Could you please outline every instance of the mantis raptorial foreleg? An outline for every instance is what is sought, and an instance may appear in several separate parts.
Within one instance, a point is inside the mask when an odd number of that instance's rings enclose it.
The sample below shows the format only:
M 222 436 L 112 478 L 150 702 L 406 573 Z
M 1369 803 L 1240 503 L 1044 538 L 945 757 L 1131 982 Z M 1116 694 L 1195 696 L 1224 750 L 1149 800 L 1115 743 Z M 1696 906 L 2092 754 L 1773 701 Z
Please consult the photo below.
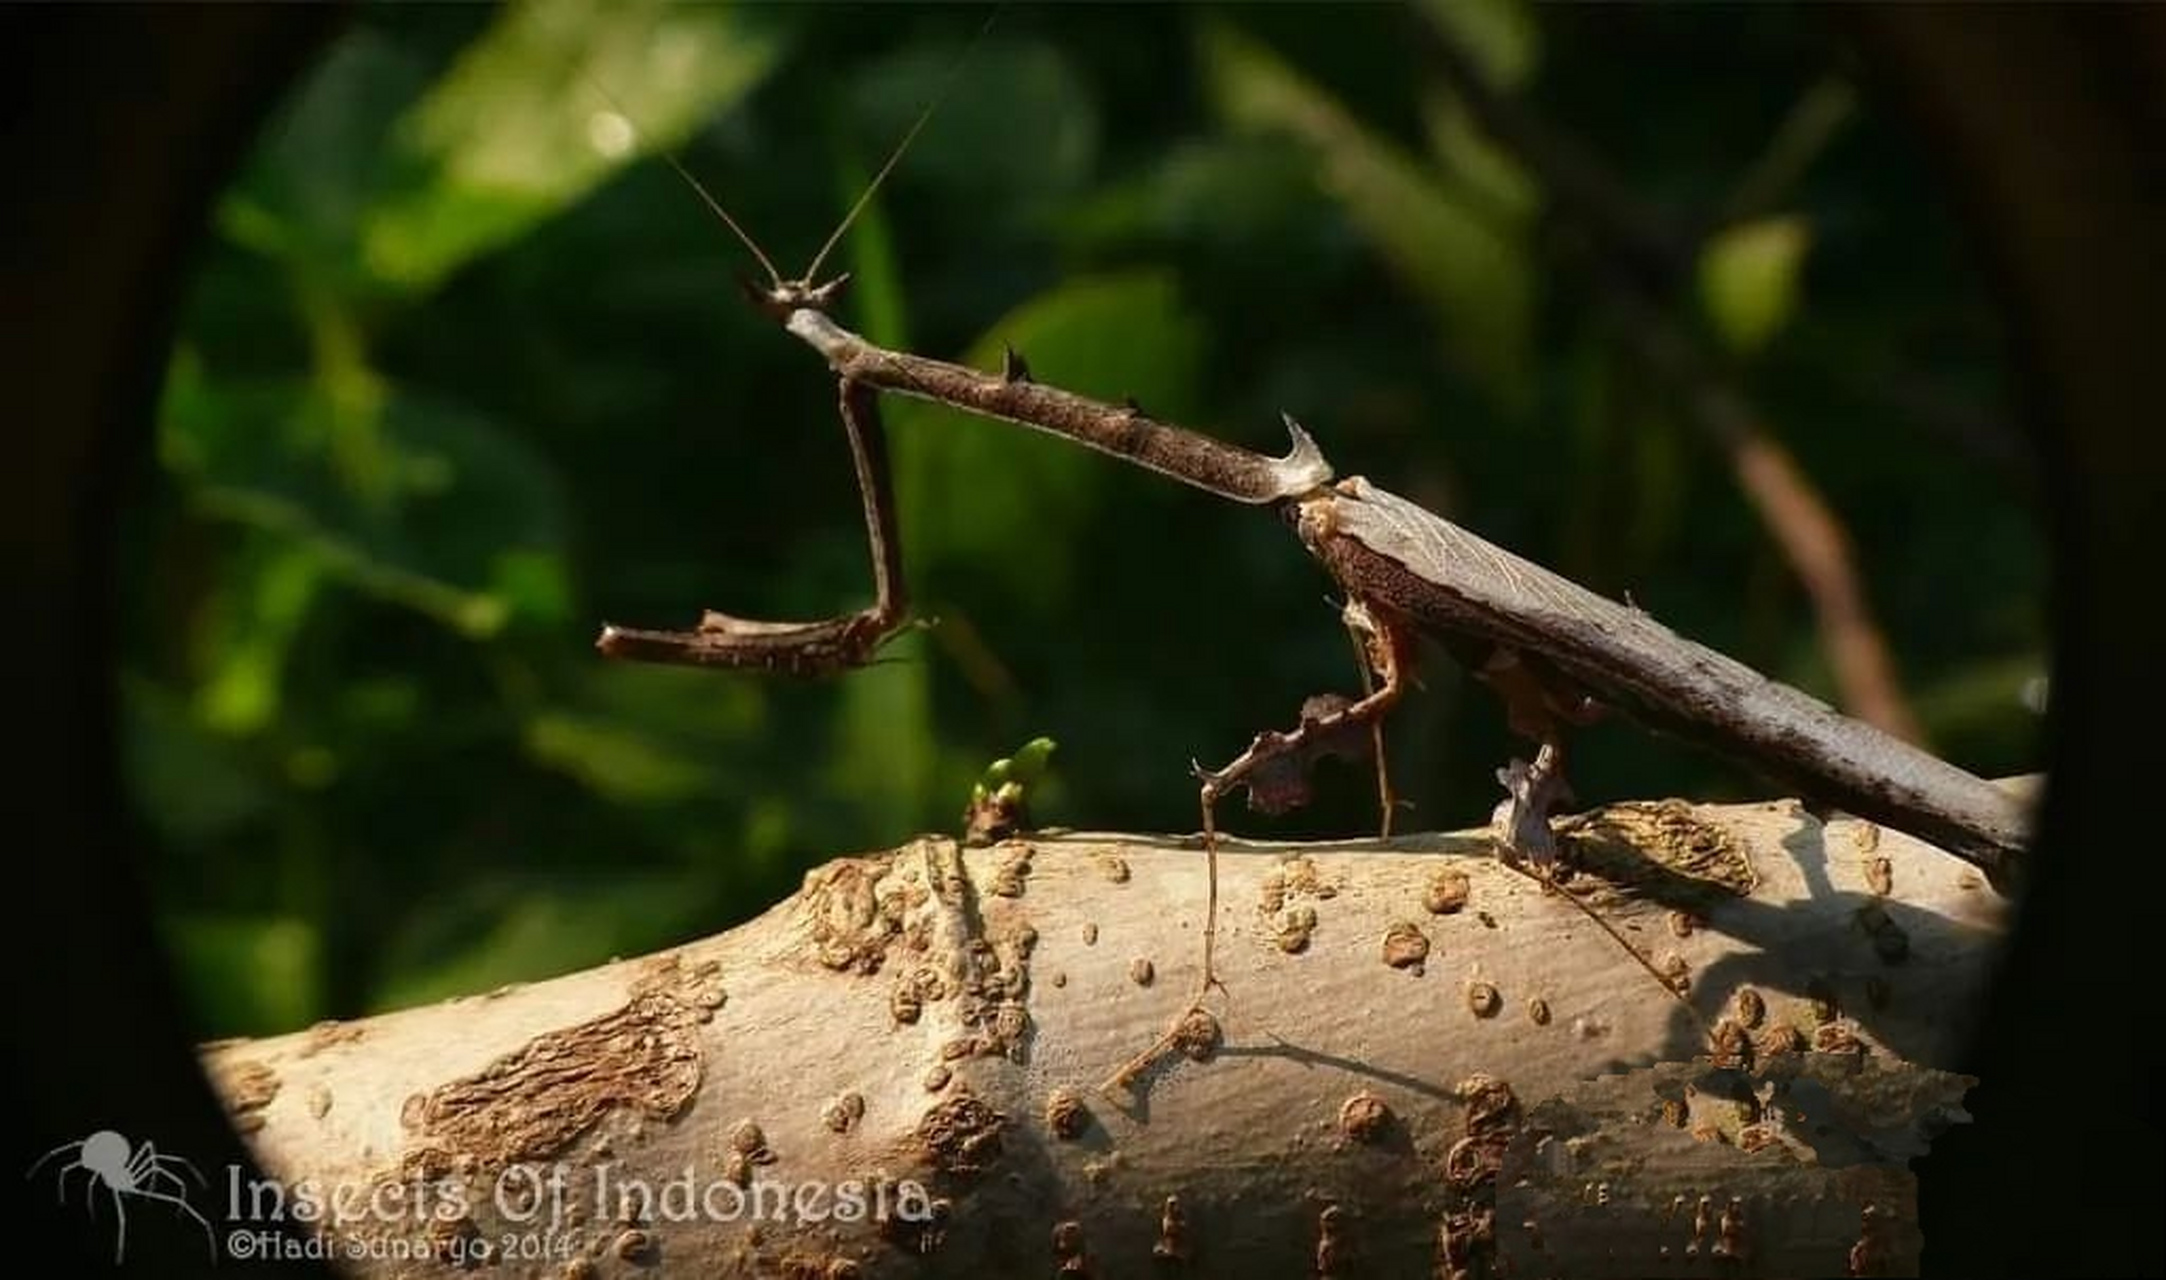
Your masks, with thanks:
M 900 544 L 876 390 L 861 382 L 844 377 L 839 384 L 839 407 L 853 459 L 867 533 L 875 588 L 874 604 L 854 613 L 816 621 L 778 622 L 742 618 L 712 610 L 704 612 L 696 630 L 682 631 L 603 627 L 596 648 L 609 657 L 676 664 L 765 670 L 800 676 L 828 675 L 866 664 L 888 640 L 907 627 L 908 595 L 901 564 Z

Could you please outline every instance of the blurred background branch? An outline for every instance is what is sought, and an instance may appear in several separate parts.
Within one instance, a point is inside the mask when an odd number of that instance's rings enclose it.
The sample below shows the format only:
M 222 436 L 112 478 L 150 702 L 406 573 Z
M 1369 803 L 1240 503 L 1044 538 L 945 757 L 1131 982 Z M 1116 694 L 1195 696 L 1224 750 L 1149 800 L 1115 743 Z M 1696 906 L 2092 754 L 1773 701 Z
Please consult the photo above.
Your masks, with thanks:
M 1624 342 L 1668 385 L 1698 426 L 1728 458 L 1738 483 L 1806 589 L 1843 710 L 1912 742 L 1922 737 L 1858 572 L 1846 528 L 1820 490 L 1740 391 L 1719 373 L 1693 334 L 1668 314 L 1695 261 L 1718 326 L 1725 322 L 1733 347 L 1754 347 L 1771 335 L 1786 302 L 1765 295 L 1791 289 L 1808 236 L 1801 221 L 1789 218 L 1734 225 L 1741 215 L 1778 199 L 1807 172 L 1849 113 L 1850 94 L 1838 84 L 1822 81 L 1800 100 L 1754 165 L 1733 186 L 1720 218 L 1705 217 L 1703 234 L 1676 234 L 1571 139 L 1560 137 L 1488 82 L 1473 56 L 1440 20 L 1422 28 L 1448 81 L 1486 132 L 1540 178 L 1562 217 L 1588 238 L 1598 292 L 1615 313 Z M 1710 243 L 1722 222 L 1733 223 L 1720 242 Z

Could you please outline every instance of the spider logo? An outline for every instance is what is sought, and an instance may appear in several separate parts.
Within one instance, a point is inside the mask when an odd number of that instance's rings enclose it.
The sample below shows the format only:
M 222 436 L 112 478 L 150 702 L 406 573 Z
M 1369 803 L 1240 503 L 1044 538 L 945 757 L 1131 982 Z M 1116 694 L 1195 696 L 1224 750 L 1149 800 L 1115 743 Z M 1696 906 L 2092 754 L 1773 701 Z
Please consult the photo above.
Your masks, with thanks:
M 149 1140 L 133 1148 L 122 1133 L 102 1129 L 78 1141 L 61 1144 L 35 1162 L 25 1177 L 32 1178 L 53 1158 L 70 1153 L 74 1159 L 59 1168 L 57 1179 L 60 1203 L 66 1203 L 68 1174 L 81 1170 L 88 1176 L 92 1192 L 87 1202 L 93 1219 L 96 1215 L 95 1191 L 101 1184 L 109 1196 L 117 1218 L 115 1265 L 124 1261 L 127 1220 L 124 1203 L 131 1198 L 170 1204 L 195 1220 L 204 1231 L 215 1263 L 218 1254 L 209 1222 L 186 1200 L 187 1184 L 172 1170 L 176 1166 L 186 1169 L 199 1185 L 206 1185 L 200 1172 L 182 1156 L 160 1154 Z

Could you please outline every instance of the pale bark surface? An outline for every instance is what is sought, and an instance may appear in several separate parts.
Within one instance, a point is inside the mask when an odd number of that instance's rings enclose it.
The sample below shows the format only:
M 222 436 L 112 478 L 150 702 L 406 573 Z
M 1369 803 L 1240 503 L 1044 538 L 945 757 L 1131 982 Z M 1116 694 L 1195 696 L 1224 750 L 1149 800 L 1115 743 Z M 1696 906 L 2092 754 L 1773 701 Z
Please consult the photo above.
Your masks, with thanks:
M 499 1273 L 541 1275 L 1431 1275 L 1517 1261 L 1516 1274 L 1585 1269 L 1611 1236 L 1646 1254 L 1618 1274 L 1706 1274 L 1716 1245 L 1843 1268 L 1874 1203 L 1872 1272 L 1899 1273 L 1916 1260 L 1905 1158 L 1959 1111 L 1964 1081 L 1948 1078 L 1981 1001 L 2008 910 L 1972 867 L 1940 851 L 1849 818 L 1822 823 L 1791 802 L 1717 807 L 1668 802 L 1612 806 L 1567 843 L 1590 865 L 1569 887 L 1686 994 L 1682 1002 L 1574 905 L 1492 858 L 1485 837 L 1441 835 L 1300 846 L 1229 845 L 1221 859 L 1219 1044 L 1203 1062 L 1170 1051 L 1121 1090 L 1101 1086 L 1183 1012 L 1199 979 L 1205 860 L 1190 840 L 1049 832 L 974 850 L 937 837 L 814 870 L 799 893 L 743 927 L 662 954 L 426 1008 L 205 1050 L 206 1065 L 267 1169 L 324 1197 L 425 1180 L 468 1210 L 439 1223 L 371 1210 L 334 1228 L 340 1241 L 551 1246 L 550 1258 L 495 1257 Z M 716 1187 L 914 1182 L 940 1201 L 934 1222 L 720 1220 L 681 1200 L 627 1215 L 593 1180 L 604 1165 L 611 1185 L 686 1183 L 726 1216 L 737 1202 Z M 1712 1043 L 1736 1066 L 1732 1093 L 1806 1089 L 1759 1118 L 1787 1132 L 1739 1135 L 1756 1110 L 1714 1105 L 1723 1073 L 1686 1066 Z M 535 1174 L 563 1168 L 562 1216 L 520 1221 Z M 368 1275 L 447 1275 L 449 1263 L 382 1260 Z M 1552 1216 L 1529 1233 L 1522 1209 L 1541 1195 Z

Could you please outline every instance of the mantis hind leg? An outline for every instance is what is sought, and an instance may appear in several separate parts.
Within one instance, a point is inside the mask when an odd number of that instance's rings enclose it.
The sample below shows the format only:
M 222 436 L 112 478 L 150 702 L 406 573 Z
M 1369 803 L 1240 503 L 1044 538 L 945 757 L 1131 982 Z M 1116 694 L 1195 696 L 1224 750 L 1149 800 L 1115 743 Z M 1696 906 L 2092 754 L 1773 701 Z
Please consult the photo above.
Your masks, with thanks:
M 1550 820 L 1552 812 L 1573 797 L 1565 775 L 1565 726 L 1591 723 L 1603 714 L 1599 704 L 1567 683 L 1500 646 L 1476 669 L 1504 698 L 1511 727 L 1539 743 L 1532 762 L 1514 758 L 1495 774 L 1507 793 L 1492 813 L 1492 834 L 1504 864 L 1539 883 L 1546 894 L 1559 897 L 1601 930 L 1670 995 L 1713 1047 L 1714 1030 L 1680 987 L 1598 910 L 1563 887 L 1559 851 Z
M 1568 682 L 1509 648 L 1496 646 L 1472 664 L 1479 678 L 1490 685 L 1504 701 L 1511 729 L 1538 744 L 1533 760 L 1512 759 L 1495 774 L 1507 794 L 1492 813 L 1492 828 L 1500 850 L 1507 861 L 1529 863 L 1544 870 L 1553 867 L 1558 853 L 1550 825 L 1550 814 L 1573 797 L 1565 772 L 1567 727 L 1592 723 L 1603 713 L 1599 704 Z
M 1309 799 L 1308 772 L 1320 755 L 1356 755 L 1381 741 L 1380 723 L 1403 695 L 1408 682 L 1413 632 L 1394 615 L 1355 599 L 1344 608 L 1345 620 L 1362 645 L 1365 695 L 1356 701 L 1334 696 L 1311 697 L 1303 706 L 1299 724 L 1291 732 L 1266 731 L 1257 735 L 1241 755 L 1217 771 L 1191 766 L 1200 782 L 1199 795 L 1208 883 L 1203 941 L 1203 968 L 1197 993 L 1165 1035 L 1114 1073 L 1105 1084 L 1106 1091 L 1125 1087 L 1176 1044 L 1213 989 L 1226 990 L 1216 968 L 1216 939 L 1219 893 L 1217 803 L 1235 789 L 1246 789 L 1251 807 L 1264 812 L 1283 812 L 1299 806 Z M 1381 784 L 1389 804 L 1387 782 Z
M 1389 839 L 1399 801 L 1392 785 L 1383 731 L 1383 716 L 1377 716 L 1370 723 L 1370 749 L 1376 777 L 1379 811 L 1378 839 Z M 1351 617 L 1345 617 L 1346 627 L 1355 649 L 1364 698 L 1373 695 L 1377 686 L 1377 661 L 1372 649 L 1375 639 L 1373 632 L 1366 630 Z

